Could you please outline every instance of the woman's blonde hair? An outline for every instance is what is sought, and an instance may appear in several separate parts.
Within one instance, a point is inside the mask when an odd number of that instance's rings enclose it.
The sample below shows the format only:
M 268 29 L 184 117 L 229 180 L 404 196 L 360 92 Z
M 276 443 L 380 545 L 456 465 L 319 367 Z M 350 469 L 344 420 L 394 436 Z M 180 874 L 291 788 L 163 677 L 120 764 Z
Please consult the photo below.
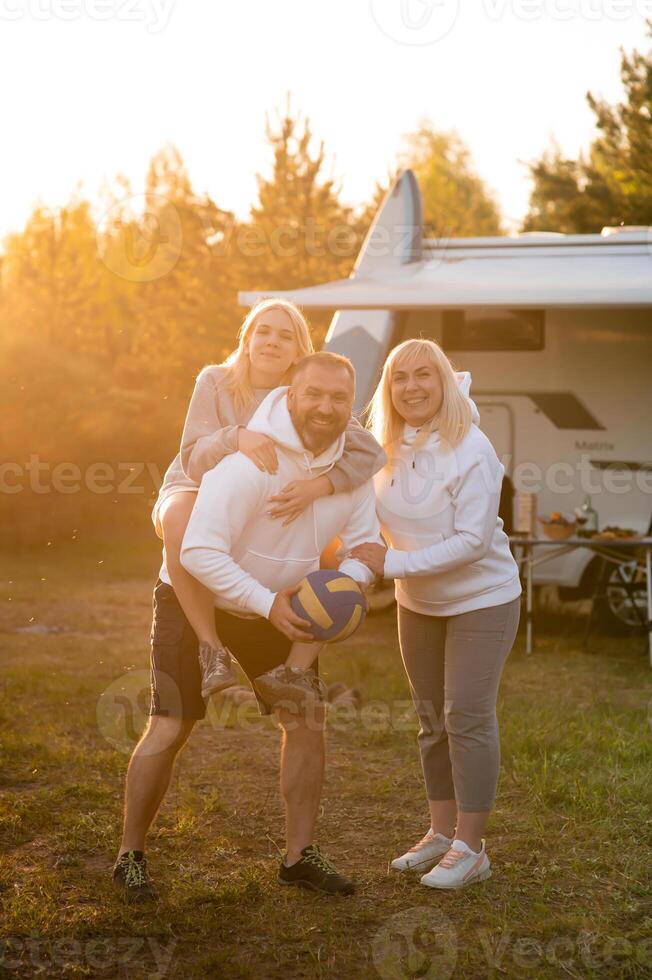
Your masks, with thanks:
M 435 418 L 423 427 L 419 442 L 425 441 L 433 428 L 437 427 L 444 441 L 455 447 L 469 431 L 472 420 L 472 409 L 469 401 L 460 390 L 453 366 L 443 350 L 434 341 L 426 339 L 410 339 L 393 348 L 385 361 L 380 381 L 371 400 L 367 425 L 386 452 L 400 440 L 405 422 L 393 405 L 391 390 L 394 373 L 398 368 L 411 365 L 422 356 L 437 369 L 442 383 L 443 395 L 441 406 Z
M 238 335 L 238 346 L 222 363 L 227 369 L 224 383 L 231 394 L 237 413 L 244 412 L 255 404 L 255 398 L 250 376 L 249 339 L 261 314 L 273 310 L 282 310 L 287 314 L 293 325 L 298 349 L 298 359 L 314 352 L 309 326 L 301 310 L 291 301 L 280 298 L 269 297 L 260 301 L 252 307 L 243 320 Z M 278 384 L 289 384 L 293 365 Z

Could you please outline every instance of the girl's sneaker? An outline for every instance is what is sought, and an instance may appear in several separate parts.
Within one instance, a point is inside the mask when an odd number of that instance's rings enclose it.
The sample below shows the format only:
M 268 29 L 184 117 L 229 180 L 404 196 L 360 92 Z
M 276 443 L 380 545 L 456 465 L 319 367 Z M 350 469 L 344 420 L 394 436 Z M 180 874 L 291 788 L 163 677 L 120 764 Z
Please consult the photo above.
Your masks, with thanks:
M 271 707 L 282 706 L 284 702 L 296 704 L 304 708 L 312 704 L 324 702 L 326 696 L 325 685 L 317 676 L 313 668 L 302 669 L 290 667 L 283 664 L 255 678 L 253 684 L 256 691 L 264 702 Z
M 427 866 L 432 866 L 436 859 L 445 854 L 451 846 L 453 840 L 439 833 L 434 833 L 430 828 L 425 836 L 416 844 L 405 853 L 391 862 L 391 868 L 398 871 L 413 870 L 420 870 Z
M 455 839 L 441 861 L 427 874 L 421 878 L 421 883 L 431 888 L 448 889 L 458 889 L 490 877 L 491 873 L 489 860 L 486 854 L 484 838 L 482 842 L 482 848 L 480 852 L 473 852 L 464 841 Z
M 208 643 L 201 643 L 199 649 L 199 661 L 202 678 L 201 693 L 203 698 L 207 698 L 211 695 L 235 684 L 236 678 L 233 672 L 231 655 L 227 648 L 223 647 L 214 648 Z

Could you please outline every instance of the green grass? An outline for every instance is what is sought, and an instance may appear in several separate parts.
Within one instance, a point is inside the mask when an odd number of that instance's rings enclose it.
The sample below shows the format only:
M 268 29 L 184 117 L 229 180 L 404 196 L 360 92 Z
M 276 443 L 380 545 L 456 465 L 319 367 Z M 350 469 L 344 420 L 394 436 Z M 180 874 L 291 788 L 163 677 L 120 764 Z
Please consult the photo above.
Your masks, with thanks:
M 581 622 L 565 620 L 539 633 L 536 655 L 525 657 L 520 639 L 507 664 L 500 695 L 503 765 L 498 799 L 487 839 L 495 875 L 484 884 L 455 895 L 425 890 L 416 879 L 388 873 L 388 861 L 423 833 L 427 820 L 408 691 L 397 650 L 393 612 L 371 618 L 362 632 L 324 656 L 323 675 L 361 688 L 366 704 L 361 716 L 332 715 L 327 778 L 318 832 L 322 847 L 359 885 L 354 898 L 336 901 L 275 885 L 276 849 L 283 839 L 283 815 L 277 789 L 278 734 L 273 722 L 223 711 L 219 701 L 192 735 L 150 839 L 147 854 L 163 900 L 156 909 L 129 909 L 111 889 L 110 871 L 119 839 L 124 774 L 131 737 L 122 714 L 112 719 L 101 693 L 127 673 L 126 691 L 134 701 L 131 736 L 144 724 L 151 589 L 158 562 L 156 541 L 56 543 L 12 561 L 0 584 L 2 681 L 0 687 L 0 976 L 311 978 L 406 977 L 648 977 L 652 971 L 650 932 L 650 672 L 639 641 L 597 638 L 592 652 L 581 651 Z M 31 620 L 66 629 L 43 635 L 10 632 Z

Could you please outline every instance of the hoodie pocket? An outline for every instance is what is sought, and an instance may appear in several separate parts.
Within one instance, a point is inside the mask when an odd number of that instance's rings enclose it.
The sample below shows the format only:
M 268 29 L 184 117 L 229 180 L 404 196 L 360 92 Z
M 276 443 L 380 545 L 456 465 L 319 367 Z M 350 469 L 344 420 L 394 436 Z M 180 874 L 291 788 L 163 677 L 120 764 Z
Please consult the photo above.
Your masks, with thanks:
M 435 531 L 429 532 L 421 532 L 417 533 L 413 532 L 402 531 L 392 535 L 392 547 L 398 550 L 405 551 L 411 551 L 420 550 L 439 543 L 444 540 L 444 534 Z
M 320 557 L 319 553 L 308 557 L 302 557 L 269 555 L 247 548 L 247 554 L 251 556 L 257 567 L 264 567 L 268 573 L 260 578 L 276 584 L 280 581 L 288 585 L 297 583 L 302 579 L 312 570 L 319 568 Z M 256 578 L 257 573 L 252 572 Z

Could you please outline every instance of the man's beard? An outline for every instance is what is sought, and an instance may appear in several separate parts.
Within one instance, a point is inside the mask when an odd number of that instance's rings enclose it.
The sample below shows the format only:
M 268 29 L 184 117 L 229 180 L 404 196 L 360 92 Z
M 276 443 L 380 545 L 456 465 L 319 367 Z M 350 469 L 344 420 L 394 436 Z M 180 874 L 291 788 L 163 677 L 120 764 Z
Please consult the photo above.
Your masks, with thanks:
M 324 428 L 311 425 L 309 417 L 305 416 L 300 419 L 294 419 L 295 425 L 305 446 L 316 456 L 320 455 L 330 446 L 339 439 L 342 431 L 334 419 L 329 426 Z

